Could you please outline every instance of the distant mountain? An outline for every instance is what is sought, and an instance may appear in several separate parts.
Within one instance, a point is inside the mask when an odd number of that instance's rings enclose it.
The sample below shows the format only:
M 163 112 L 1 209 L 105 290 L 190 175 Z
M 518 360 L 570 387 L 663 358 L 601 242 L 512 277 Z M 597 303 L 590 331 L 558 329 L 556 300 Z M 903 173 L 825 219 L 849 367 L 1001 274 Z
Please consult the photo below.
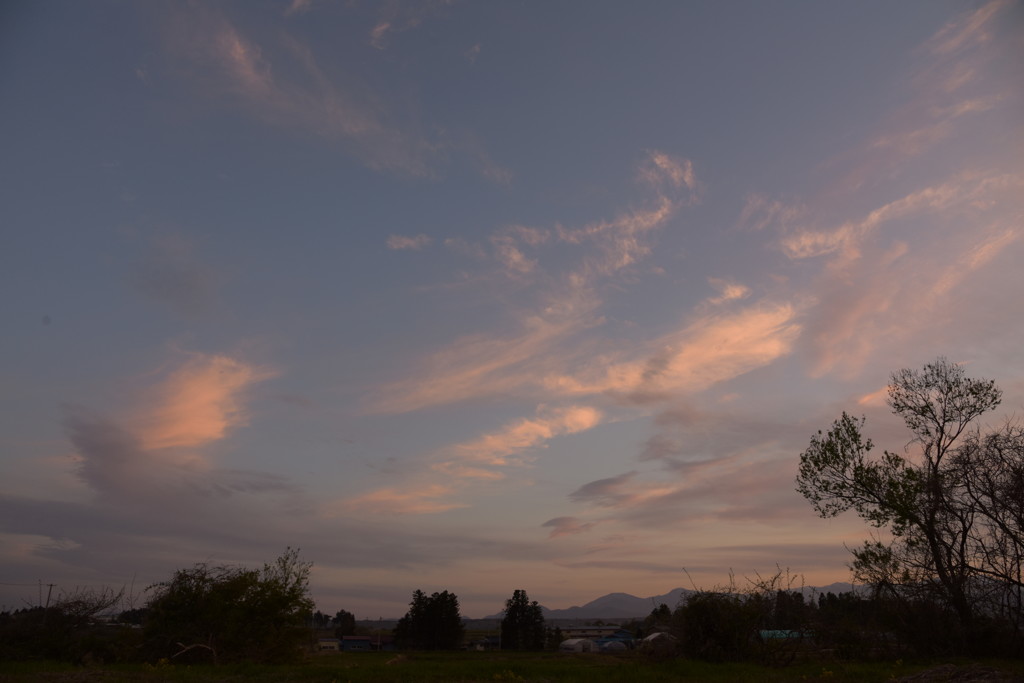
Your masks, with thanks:
M 610 593 L 580 606 L 574 606 L 563 609 L 550 609 L 541 605 L 545 619 L 618 619 L 641 618 L 649 615 L 651 611 L 663 603 L 673 610 L 686 596 L 695 592 L 689 589 L 677 588 L 666 594 L 641 598 L 625 593 Z M 821 587 L 811 587 L 795 588 L 807 597 L 832 592 L 837 594 L 854 590 L 851 583 L 840 582 Z M 485 619 L 502 619 L 503 613 L 486 616 Z
M 858 594 L 863 594 L 867 587 L 861 586 L 856 586 L 847 582 L 837 582 L 827 586 L 821 587 L 806 587 L 802 589 L 805 598 L 811 595 L 817 595 L 831 593 L 837 594 L 848 592 L 854 592 Z
M 626 593 L 611 593 L 580 606 L 574 606 L 563 609 L 549 610 L 544 617 L 557 619 L 628 618 L 648 616 L 656 607 L 663 603 L 674 609 L 684 596 L 694 592 L 683 588 L 677 588 L 664 595 L 640 598 Z
M 654 609 L 663 603 L 674 609 L 684 595 L 694 592 L 687 589 L 677 588 L 666 594 L 643 598 L 624 593 L 611 593 L 584 604 L 563 609 L 551 609 L 541 606 L 545 619 L 583 619 L 610 618 L 617 619 L 647 616 Z M 501 619 L 503 614 L 499 613 L 485 617 L 489 619 Z

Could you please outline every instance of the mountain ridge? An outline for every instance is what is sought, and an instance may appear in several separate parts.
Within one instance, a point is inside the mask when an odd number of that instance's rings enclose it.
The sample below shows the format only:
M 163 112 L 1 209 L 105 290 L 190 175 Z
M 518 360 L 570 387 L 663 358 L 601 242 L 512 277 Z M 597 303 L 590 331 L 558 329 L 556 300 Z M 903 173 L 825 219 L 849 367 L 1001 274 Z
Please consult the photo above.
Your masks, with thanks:
M 673 610 L 685 597 L 698 591 L 684 588 L 675 588 L 667 593 L 655 596 L 639 597 L 624 592 L 615 592 L 604 595 L 582 605 L 558 609 L 552 609 L 540 605 L 545 619 L 606 619 L 641 618 L 648 615 L 661 604 L 665 604 Z M 801 587 L 794 590 L 808 597 L 829 592 L 838 593 L 855 590 L 854 586 L 847 582 L 837 582 L 823 587 Z M 482 618 L 485 619 L 501 619 L 504 614 L 500 612 Z

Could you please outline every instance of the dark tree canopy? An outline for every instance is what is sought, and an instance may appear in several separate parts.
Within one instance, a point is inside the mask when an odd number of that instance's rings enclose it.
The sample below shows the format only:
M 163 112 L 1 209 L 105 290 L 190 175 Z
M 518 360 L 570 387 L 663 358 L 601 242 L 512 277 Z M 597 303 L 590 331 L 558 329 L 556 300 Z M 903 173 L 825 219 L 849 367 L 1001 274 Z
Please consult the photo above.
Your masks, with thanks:
M 545 631 L 545 621 L 541 606 L 535 601 L 530 601 L 525 590 L 515 590 L 512 597 L 505 602 L 505 615 L 501 623 L 501 649 L 518 650 L 539 650 L 544 648 L 546 636 Z
M 458 649 L 462 644 L 464 631 L 457 595 L 448 591 L 436 592 L 429 596 L 420 590 L 415 590 L 409 611 L 399 621 L 395 629 L 396 644 L 403 649 L 438 650 Z
M 124 590 L 77 588 L 73 592 L 60 594 L 52 603 L 47 597 L 47 605 L 0 613 L 0 661 L 49 659 L 76 662 L 86 659 L 111 661 L 129 658 L 138 645 L 136 632 L 123 627 L 119 633 L 108 633 L 108 637 L 102 640 L 96 637 L 96 618 L 111 611 L 124 597 Z
M 896 595 L 937 601 L 954 611 L 966 636 L 975 631 L 978 617 L 997 618 L 1011 625 L 1019 637 L 1024 630 L 1021 558 L 1024 552 L 1024 430 L 1012 423 L 987 434 L 975 425 L 977 418 L 1000 404 L 1001 392 L 992 380 L 968 378 L 960 366 L 941 358 L 919 370 L 901 370 L 890 375 L 889 408 L 902 418 L 913 436 L 904 455 L 887 451 L 873 457 L 873 442 L 864 436 L 865 419 L 843 414 L 827 433 L 818 432 L 800 457 L 797 489 L 824 518 L 852 509 L 874 526 L 889 532 L 853 550 L 855 579 Z
M 335 630 L 335 636 L 339 638 L 346 636 L 355 635 L 356 623 L 355 615 L 343 609 L 337 612 L 331 622 Z
M 313 628 L 318 630 L 326 628 L 331 622 L 331 617 L 318 609 L 310 617 L 310 621 Z
M 301 646 L 308 641 L 309 631 L 306 624 L 314 606 L 308 595 L 308 578 L 311 564 L 300 560 L 297 551 L 289 548 L 278 559 L 259 570 L 233 566 L 211 566 L 204 563 L 176 571 L 170 580 L 153 586 L 154 593 L 149 605 L 145 636 L 152 656 L 193 660 L 218 661 L 228 660 L 287 661 L 301 655 Z

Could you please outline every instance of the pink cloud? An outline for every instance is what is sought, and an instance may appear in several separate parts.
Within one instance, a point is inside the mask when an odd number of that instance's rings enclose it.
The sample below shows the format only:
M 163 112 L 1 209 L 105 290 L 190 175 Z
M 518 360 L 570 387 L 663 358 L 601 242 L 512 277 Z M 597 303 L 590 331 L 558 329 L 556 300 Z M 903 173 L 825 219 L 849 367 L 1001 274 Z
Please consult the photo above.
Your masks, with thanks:
M 250 387 L 274 375 L 271 370 L 250 365 L 228 356 L 193 353 L 185 362 L 161 376 L 154 387 L 134 398 L 134 407 L 113 418 L 103 417 L 81 407 L 68 407 L 64 429 L 74 449 L 78 477 L 104 499 L 138 503 L 179 494 L 224 497 L 240 493 L 295 493 L 288 482 L 277 475 L 239 470 L 215 469 L 203 447 L 227 438 L 231 431 L 246 424 L 249 418 L 246 401 Z
M 709 278 L 709 283 L 719 291 L 719 295 L 708 299 L 708 304 L 715 305 L 746 298 L 750 295 L 750 289 L 744 285 L 729 280 L 717 278 Z
M 612 364 L 598 363 L 590 370 L 575 375 L 552 375 L 545 378 L 545 388 L 567 394 L 585 394 L 610 393 L 645 403 L 645 396 L 663 400 L 674 394 L 696 392 L 774 361 L 790 352 L 802 328 L 796 321 L 796 310 L 789 304 L 765 304 L 726 314 L 712 314 L 697 318 L 680 331 L 662 337 L 649 345 L 656 350 L 645 359 Z
M 413 485 L 406 487 L 386 487 L 337 503 L 325 507 L 324 511 L 329 516 L 335 516 L 353 512 L 402 515 L 415 514 L 433 514 L 463 507 L 467 505 L 449 500 L 453 493 L 453 487 L 440 484 L 429 483 L 424 485 Z
M 452 450 L 458 459 L 472 462 L 483 463 L 493 466 L 503 466 L 521 463 L 522 451 L 537 448 L 556 436 L 573 434 L 588 430 L 601 423 L 602 412 L 590 406 L 570 406 L 552 410 L 541 409 L 541 416 L 517 421 L 497 431 L 482 436 L 472 441 L 456 445 Z
M 276 375 L 272 370 L 250 365 L 225 355 L 211 355 L 195 353 L 188 361 L 165 378 L 160 386 L 154 390 L 150 405 L 137 421 L 143 446 L 147 449 L 182 447 L 194 448 L 224 438 L 230 430 L 246 424 L 248 415 L 243 398 L 252 385 Z

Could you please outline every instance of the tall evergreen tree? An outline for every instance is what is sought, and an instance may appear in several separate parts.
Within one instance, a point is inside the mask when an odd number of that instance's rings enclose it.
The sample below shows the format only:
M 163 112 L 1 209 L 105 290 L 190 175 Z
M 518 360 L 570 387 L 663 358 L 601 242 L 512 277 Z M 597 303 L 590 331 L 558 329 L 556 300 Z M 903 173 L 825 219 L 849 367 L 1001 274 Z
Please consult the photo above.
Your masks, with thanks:
M 346 636 L 354 635 L 356 630 L 356 622 L 355 615 L 343 609 L 337 612 L 331 623 L 335 629 L 335 636 L 339 638 Z
M 395 630 L 395 637 L 398 646 L 405 649 L 442 650 L 456 649 L 462 645 L 464 630 L 457 595 L 445 591 L 427 596 L 422 590 L 415 590 L 409 611 L 399 621 Z
M 525 590 L 515 590 L 512 597 L 506 601 L 504 617 L 501 624 L 501 643 L 502 649 L 516 650 L 538 650 L 544 648 L 546 635 L 545 630 L 545 621 L 541 606 L 535 601 L 530 601 Z

